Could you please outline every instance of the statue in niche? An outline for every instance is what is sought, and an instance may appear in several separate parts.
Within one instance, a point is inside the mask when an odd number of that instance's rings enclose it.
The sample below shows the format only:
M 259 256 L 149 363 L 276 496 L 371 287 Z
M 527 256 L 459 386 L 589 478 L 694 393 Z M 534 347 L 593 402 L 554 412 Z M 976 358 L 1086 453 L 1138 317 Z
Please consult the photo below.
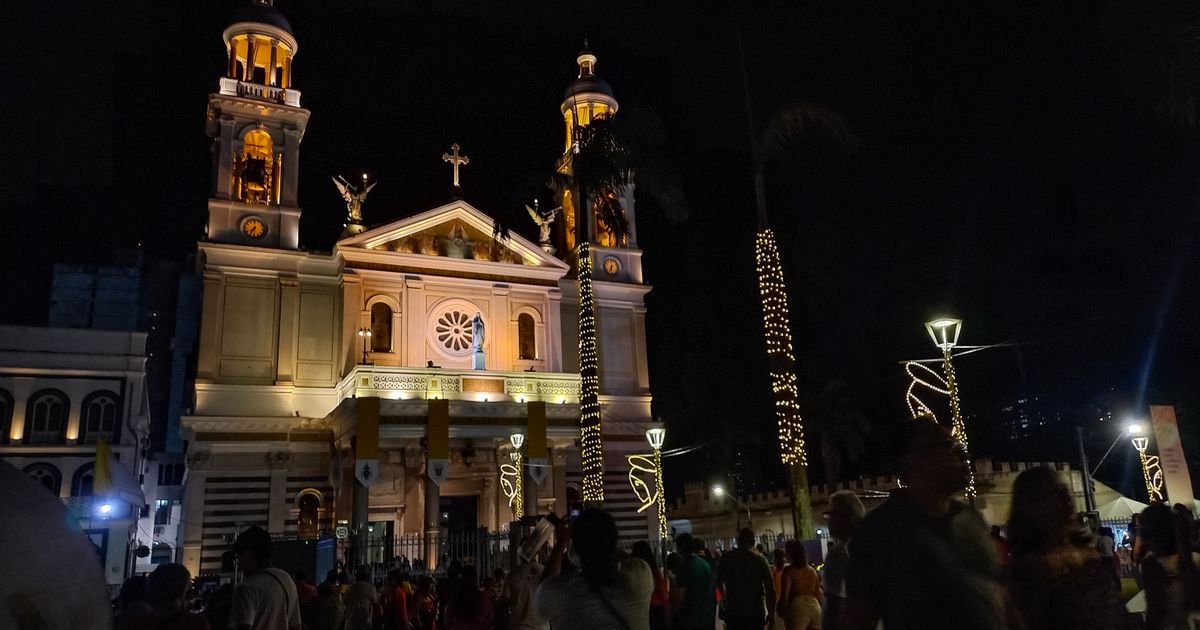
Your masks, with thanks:
M 484 321 L 480 312 L 476 312 L 472 321 L 472 344 L 474 353 L 482 353 L 485 340 L 485 328 Z
M 550 236 L 552 226 L 558 214 L 562 210 L 562 206 L 545 212 L 540 211 L 538 200 L 535 199 L 533 207 L 526 205 L 525 208 L 539 229 L 539 245 L 545 247 L 550 245 Z

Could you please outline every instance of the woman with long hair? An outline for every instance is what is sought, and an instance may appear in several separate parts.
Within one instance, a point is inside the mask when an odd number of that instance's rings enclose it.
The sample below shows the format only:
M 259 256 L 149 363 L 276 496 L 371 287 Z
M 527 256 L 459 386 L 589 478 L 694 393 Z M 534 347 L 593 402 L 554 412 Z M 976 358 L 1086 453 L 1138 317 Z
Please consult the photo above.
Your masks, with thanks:
M 1022 472 L 1014 482 L 1010 517 L 1007 530 L 1011 560 L 1009 564 L 1008 586 L 1017 619 L 1013 625 L 1030 630 L 1085 629 L 1096 630 L 1125 628 L 1127 616 L 1091 534 L 1077 514 L 1071 493 L 1052 469 L 1037 466 Z
M 669 581 L 658 566 L 653 550 L 647 541 L 637 541 L 631 549 L 631 555 L 645 562 L 650 567 L 654 582 L 654 589 L 651 595 L 649 612 L 650 630 L 666 630 L 668 626 Z
M 462 567 L 457 588 L 447 603 L 445 612 L 446 630 L 490 630 L 493 626 L 493 606 L 490 596 L 480 589 L 478 572 L 475 566 L 467 565 Z
M 1149 505 L 1141 514 L 1141 534 L 1144 545 L 1144 556 L 1140 563 L 1146 597 L 1146 627 L 1152 630 L 1183 630 L 1189 627 L 1188 616 L 1200 609 L 1200 576 L 1197 569 L 1200 564 L 1200 555 L 1191 550 L 1191 515 L 1185 508 L 1176 514 L 1164 502 Z
M 820 628 L 822 591 L 819 574 L 808 562 L 806 551 L 800 540 L 789 540 L 784 549 L 790 563 L 782 570 L 779 602 L 776 609 L 782 619 L 787 630 L 807 630 Z

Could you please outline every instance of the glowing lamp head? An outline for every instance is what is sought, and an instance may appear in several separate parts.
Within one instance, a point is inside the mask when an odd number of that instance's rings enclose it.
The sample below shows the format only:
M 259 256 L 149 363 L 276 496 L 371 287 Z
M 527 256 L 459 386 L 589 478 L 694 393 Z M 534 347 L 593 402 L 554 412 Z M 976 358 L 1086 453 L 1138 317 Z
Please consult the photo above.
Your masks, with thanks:
M 961 331 L 962 320 L 950 318 L 939 318 L 925 324 L 928 333 L 935 344 L 939 349 L 946 350 L 954 348 L 958 342 L 959 335 Z
M 645 434 L 648 442 L 653 449 L 657 450 L 661 449 L 665 441 L 665 428 L 659 427 L 647 429 Z
M 1136 437 L 1132 439 L 1132 443 L 1135 449 L 1140 452 L 1144 452 L 1148 446 L 1148 437 Z
M 510 442 L 514 449 L 519 449 L 523 446 L 525 439 L 525 435 L 521 433 L 514 433 L 509 436 Z
M 113 510 L 113 505 L 109 502 L 105 502 L 98 507 L 98 511 L 102 514 L 106 515 L 110 514 Z
M 725 490 L 723 486 L 719 485 L 714 485 L 711 489 L 713 495 L 718 498 L 722 498 L 725 494 Z
M 1131 422 L 1126 428 L 1129 435 L 1140 435 L 1145 431 L 1144 427 L 1141 423 L 1135 422 Z

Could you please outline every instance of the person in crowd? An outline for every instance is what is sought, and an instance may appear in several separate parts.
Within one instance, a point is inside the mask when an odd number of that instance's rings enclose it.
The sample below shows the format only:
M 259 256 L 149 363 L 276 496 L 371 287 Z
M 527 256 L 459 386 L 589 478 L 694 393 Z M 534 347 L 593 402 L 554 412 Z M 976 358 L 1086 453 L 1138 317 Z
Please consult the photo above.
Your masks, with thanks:
M 475 565 L 467 565 L 462 567 L 457 589 L 451 596 L 445 608 L 445 618 L 444 629 L 449 630 L 491 630 L 494 622 L 494 610 L 490 594 L 480 588 L 478 573 Z
M 435 585 L 436 589 L 436 594 L 435 598 L 438 608 L 437 620 L 445 620 L 445 609 L 451 597 L 458 589 L 462 568 L 462 563 L 458 560 L 450 560 L 447 565 L 447 569 L 445 577 L 436 581 Z
M 1192 550 L 1190 536 L 1180 537 L 1180 530 L 1191 532 L 1190 512 L 1180 515 L 1175 513 L 1164 503 L 1159 502 L 1150 505 L 1141 512 L 1139 536 L 1143 543 L 1140 565 L 1146 598 L 1146 627 L 1150 630 L 1183 630 L 1189 627 L 1189 617 L 1200 611 L 1200 575 L 1197 568 L 1200 564 L 1200 555 Z
M 982 515 L 955 496 L 966 489 L 972 474 L 965 450 L 947 429 L 925 417 L 901 422 L 890 439 L 892 465 L 905 486 L 893 492 L 887 500 L 866 516 L 849 545 L 850 559 L 847 574 L 847 627 L 856 630 L 874 630 L 881 619 L 888 630 L 943 628 L 970 628 L 974 630 L 996 630 L 1006 627 L 1000 587 L 995 579 L 995 551 Z
M 727 630 L 762 630 L 768 619 L 767 611 L 776 610 L 776 596 L 770 567 L 765 557 L 754 549 L 755 534 L 751 528 L 743 528 L 737 534 L 737 548 L 722 554 L 717 570 L 717 582 L 723 596 L 725 625 Z
M 504 598 L 505 572 L 501 567 L 496 567 L 493 571 L 489 583 L 489 596 L 493 604 L 495 623 L 496 630 L 508 630 L 509 626 L 509 608 Z
M 1008 530 L 1011 559 L 1008 570 L 1008 591 L 1017 619 L 1013 625 L 1028 630 L 1101 630 L 1126 628 L 1126 615 L 1117 591 L 1111 580 L 1111 561 L 1102 558 L 1087 527 L 1078 518 L 1070 491 L 1060 480 L 1056 472 L 1046 467 L 1035 467 L 1024 471 L 1015 479 Z
M 294 573 L 294 582 L 296 586 L 299 604 L 302 609 L 309 603 L 315 600 L 318 596 L 315 584 L 313 584 L 309 573 L 303 570 L 299 570 Z
M 152 607 L 152 611 L 121 624 L 121 630 L 209 630 L 210 626 L 208 619 L 203 616 L 186 610 L 186 597 L 191 585 L 191 574 L 182 564 L 161 564 L 147 579 L 147 601 Z
M 649 612 L 650 616 L 650 630 L 667 630 L 669 621 L 669 602 L 670 582 L 658 566 L 653 550 L 648 541 L 637 541 L 631 549 L 631 555 L 643 561 L 650 567 L 653 579 L 654 588 L 651 595 Z
M 411 626 L 411 616 L 409 610 L 409 593 L 404 575 L 400 569 L 394 569 L 387 574 L 385 582 L 385 594 L 383 601 L 384 626 L 385 630 L 409 630 Z
M 148 579 L 144 576 L 131 576 L 123 582 L 118 594 L 116 612 L 114 619 L 114 627 L 119 629 L 130 626 L 136 619 L 151 612 L 152 608 L 148 601 Z
M 670 605 L 673 630 L 713 630 L 716 621 L 715 572 L 709 562 L 697 554 L 697 542 L 690 534 L 684 533 L 676 537 L 676 547 L 680 557 L 679 566 L 670 596 Z
M 775 548 L 772 554 L 772 568 L 771 566 L 773 584 L 777 603 L 782 595 L 782 574 L 787 565 L 787 556 L 784 548 Z M 778 614 L 777 606 L 770 611 L 772 619 L 770 630 L 784 630 L 783 618 Z
M 343 598 L 345 609 L 345 630 L 372 630 L 375 618 L 379 616 L 380 610 L 379 596 L 377 590 L 370 580 L 370 569 L 365 566 L 358 566 L 355 571 L 355 581 L 346 592 Z
M 535 593 L 535 602 L 541 616 L 549 621 L 553 630 L 586 629 L 649 630 L 649 606 L 654 587 L 651 569 L 644 561 L 632 556 L 621 557 L 617 548 L 618 532 L 615 521 L 611 515 L 599 509 L 585 509 L 571 521 L 556 520 L 555 543 L 542 580 Z M 564 565 L 568 548 L 572 548 L 579 560 L 579 568 L 568 570 Z
M 253 526 L 240 533 L 233 546 L 233 550 L 244 579 L 234 592 L 229 625 L 237 630 L 277 630 L 300 629 L 301 623 L 297 591 L 291 576 L 285 571 L 271 566 L 271 539 L 268 533 L 260 527 Z
M 411 612 L 414 622 L 413 624 L 417 630 L 434 630 L 438 612 L 438 605 L 435 586 L 431 577 L 424 575 L 419 578 L 415 587 L 412 601 Z
M 1107 569 L 1108 576 L 1112 581 L 1115 588 L 1120 591 L 1120 559 L 1117 557 L 1115 535 L 1111 527 L 1099 527 L 1096 545 L 1102 559 L 1102 562 Z
M 819 573 L 808 563 L 807 554 L 802 542 L 798 540 L 789 540 L 785 548 L 789 563 L 783 571 L 781 581 L 781 593 L 777 609 L 779 615 L 783 620 L 786 630 L 817 630 L 821 629 L 821 604 L 822 592 Z
M 216 630 L 224 630 L 228 628 L 228 624 L 232 611 L 234 588 L 232 584 L 221 584 L 209 594 L 206 604 L 201 614 L 208 620 L 210 627 Z
M 544 573 L 544 566 L 533 559 L 521 563 L 511 571 L 505 579 L 500 599 L 508 614 L 508 630 L 549 630 L 549 623 L 540 615 L 534 600 L 536 588 Z
M 823 584 L 824 598 L 822 608 L 822 626 L 831 629 L 839 628 L 845 623 L 846 609 L 846 573 L 849 562 L 849 543 L 865 514 L 865 509 L 860 499 L 853 491 L 844 490 L 831 494 L 829 510 L 825 515 L 831 540 L 825 559 L 823 571 Z
M 997 562 L 1000 567 L 1005 567 L 1008 563 L 1010 555 L 1010 548 L 1008 540 L 1003 531 L 1002 527 L 998 525 L 993 525 L 990 529 L 990 534 L 992 542 L 994 546 Z
M 333 581 L 325 581 L 317 587 L 318 597 L 312 604 L 312 613 L 306 623 L 306 630 L 341 630 L 344 622 L 345 610 L 341 597 L 336 588 L 336 574 Z

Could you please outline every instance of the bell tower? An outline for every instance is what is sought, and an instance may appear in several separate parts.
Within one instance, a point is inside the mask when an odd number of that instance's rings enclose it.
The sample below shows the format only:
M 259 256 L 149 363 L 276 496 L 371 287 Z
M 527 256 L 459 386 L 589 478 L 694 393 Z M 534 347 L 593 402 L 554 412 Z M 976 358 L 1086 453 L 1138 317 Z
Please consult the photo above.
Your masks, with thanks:
M 209 95 L 206 131 L 212 142 L 213 179 L 208 208 L 207 237 L 208 241 L 284 249 L 298 249 L 300 209 L 297 202 L 299 147 L 311 112 L 300 106 L 301 91 L 292 88 L 292 64 L 299 47 L 288 20 L 272 4 L 272 0 L 254 0 L 237 12 L 222 35 L 227 53 L 227 68 L 216 92 Z

